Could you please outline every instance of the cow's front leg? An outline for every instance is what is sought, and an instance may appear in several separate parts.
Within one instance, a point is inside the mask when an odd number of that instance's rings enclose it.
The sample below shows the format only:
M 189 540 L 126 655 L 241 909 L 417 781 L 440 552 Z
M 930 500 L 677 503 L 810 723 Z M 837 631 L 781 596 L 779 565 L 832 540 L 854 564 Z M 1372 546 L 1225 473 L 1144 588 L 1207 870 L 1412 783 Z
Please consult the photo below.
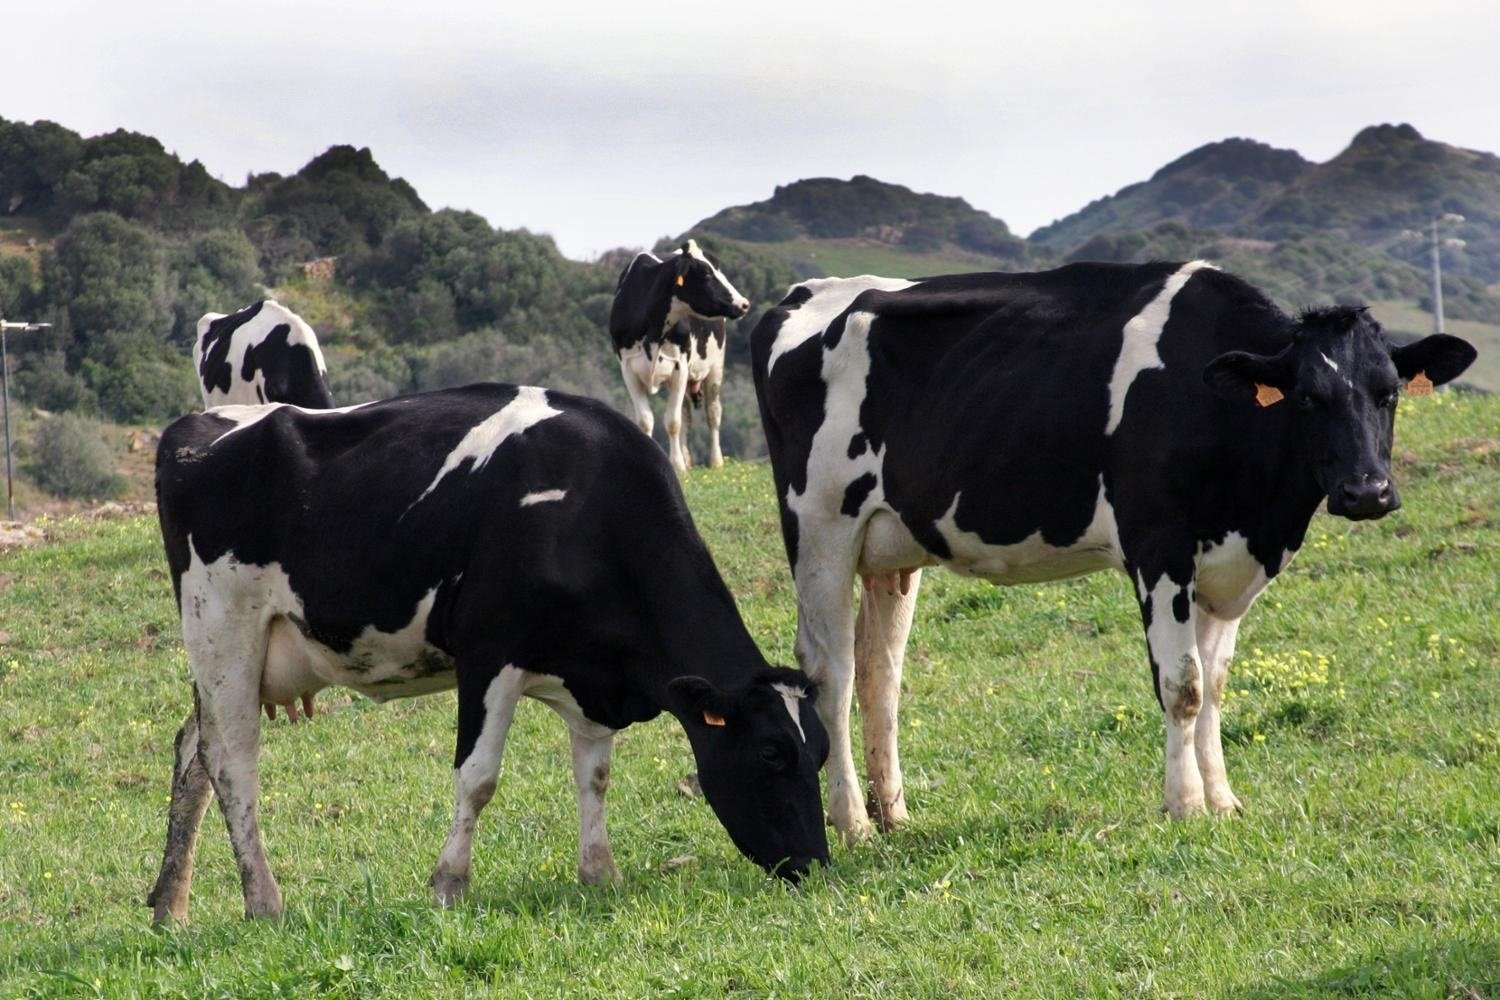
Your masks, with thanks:
M 458 730 L 455 760 L 455 811 L 449 834 L 429 882 L 440 905 L 449 906 L 461 899 L 468 888 L 471 872 L 473 834 L 479 814 L 495 793 L 506 738 L 519 700 L 525 690 L 526 674 L 510 664 L 491 677 L 460 664 L 458 688 Z
M 723 464 L 723 457 L 720 440 L 720 430 L 723 409 L 721 397 L 723 370 L 721 365 L 712 371 L 705 382 L 703 394 L 710 442 L 709 468 L 720 468 Z
M 905 649 L 914 614 L 920 582 L 920 570 L 894 573 L 887 577 L 866 577 L 856 624 L 855 657 L 855 676 L 863 726 L 866 769 L 872 787 L 869 808 L 881 830 L 889 831 L 908 819 L 898 748 L 898 708 Z
M 158 877 L 146 900 L 147 905 L 153 907 L 153 923 L 159 925 L 170 919 L 186 923 L 197 838 L 212 792 L 211 784 L 199 753 L 199 732 L 196 706 L 179 730 L 174 743 L 174 764 L 170 795 L 168 830 L 163 859 Z
M 683 411 L 688 380 L 687 365 L 685 359 L 674 366 L 668 382 L 668 391 L 664 418 L 669 447 L 669 457 L 673 468 L 680 474 L 684 474 L 688 468 L 685 435 L 683 431 Z
M 1242 805 L 1230 787 L 1221 740 L 1222 701 L 1230 662 L 1234 654 L 1236 637 L 1240 619 L 1222 620 L 1199 608 L 1197 615 L 1197 642 L 1203 665 L 1205 695 L 1195 730 L 1197 764 L 1203 781 L 1206 805 L 1211 812 L 1222 815 L 1242 811 Z
M 570 737 L 573 772 L 576 787 L 579 822 L 579 877 L 582 882 L 593 885 L 618 883 L 621 879 L 615 864 L 608 838 L 605 813 L 605 795 L 609 786 L 614 732 L 602 729 L 604 735 L 592 735 L 570 728 Z
M 1203 678 L 1196 637 L 1196 609 L 1189 582 L 1177 582 L 1165 573 L 1150 581 L 1136 571 L 1136 583 L 1158 697 L 1164 713 L 1166 728 L 1165 773 L 1165 810 L 1176 819 L 1203 811 L 1205 804 L 1204 782 L 1197 761 L 1195 729 L 1203 699 Z M 1190 574 L 1184 573 L 1182 579 L 1190 579 Z
M 852 574 L 840 559 L 837 565 L 819 565 L 820 560 L 803 555 L 795 578 L 798 594 L 798 622 L 795 651 L 802 668 L 819 686 L 816 708 L 831 743 L 826 765 L 829 819 L 846 844 L 868 838 L 871 829 L 852 755 L 850 721 L 854 683 L 854 627 Z

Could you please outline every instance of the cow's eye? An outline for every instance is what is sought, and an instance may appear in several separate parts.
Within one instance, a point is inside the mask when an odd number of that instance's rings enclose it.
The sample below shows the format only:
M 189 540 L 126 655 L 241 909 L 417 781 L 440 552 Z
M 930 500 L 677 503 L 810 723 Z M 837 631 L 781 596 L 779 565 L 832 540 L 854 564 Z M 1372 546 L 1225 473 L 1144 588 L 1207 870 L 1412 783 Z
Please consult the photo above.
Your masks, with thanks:
M 1303 394 L 1298 397 L 1297 404 L 1302 411 L 1311 411 L 1317 409 L 1322 405 L 1322 401 L 1315 397 L 1309 394 Z
M 776 744 L 766 744 L 761 747 L 759 751 L 759 755 L 762 761 L 770 765 L 778 767 L 783 766 L 785 759 L 782 753 L 780 746 Z
M 1388 392 L 1379 398 L 1379 406 L 1386 408 L 1390 408 L 1396 405 L 1399 397 L 1399 393 L 1393 390 Z

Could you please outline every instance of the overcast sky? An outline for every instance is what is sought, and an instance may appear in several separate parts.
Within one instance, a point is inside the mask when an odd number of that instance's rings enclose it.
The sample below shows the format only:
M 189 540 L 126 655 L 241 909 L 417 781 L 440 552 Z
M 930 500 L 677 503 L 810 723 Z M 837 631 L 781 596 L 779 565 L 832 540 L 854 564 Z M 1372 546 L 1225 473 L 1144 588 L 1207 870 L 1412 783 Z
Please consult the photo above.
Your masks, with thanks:
M 580 258 L 678 233 L 721 207 L 769 198 L 775 185 L 806 177 L 868 175 L 923 191 L 962 196 L 1023 235 L 1149 174 L 1204 142 L 1243 135 L 1326 161 L 1369 123 L 1410 122 L 1429 139 L 1500 152 L 1500 4 L 1493 0 L 1286 2 L 1279 0 L 987 3 L 909 2 L 720 4 L 702 0 L 631 3 L 266 0 L 253 4 L 162 1 L 3 0 L 0 4 L 0 116 L 13 120 L 49 119 L 88 136 L 122 127 L 158 137 L 168 149 L 238 187 L 250 171 L 291 173 L 333 143 L 369 146 L 384 169 L 411 182 L 430 206 L 473 209 L 497 226 L 551 233 L 566 254 Z

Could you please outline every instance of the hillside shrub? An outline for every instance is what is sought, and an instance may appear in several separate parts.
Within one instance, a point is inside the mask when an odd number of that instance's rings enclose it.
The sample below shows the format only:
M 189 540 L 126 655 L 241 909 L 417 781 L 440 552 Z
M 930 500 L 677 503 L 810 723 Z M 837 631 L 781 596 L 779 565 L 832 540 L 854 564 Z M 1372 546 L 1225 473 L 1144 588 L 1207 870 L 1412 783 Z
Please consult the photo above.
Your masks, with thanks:
M 44 420 L 36 429 L 33 450 L 36 480 L 50 493 L 63 498 L 105 499 L 118 496 L 125 488 L 125 480 L 117 471 L 113 457 L 96 424 L 88 419 L 72 414 L 61 414 Z

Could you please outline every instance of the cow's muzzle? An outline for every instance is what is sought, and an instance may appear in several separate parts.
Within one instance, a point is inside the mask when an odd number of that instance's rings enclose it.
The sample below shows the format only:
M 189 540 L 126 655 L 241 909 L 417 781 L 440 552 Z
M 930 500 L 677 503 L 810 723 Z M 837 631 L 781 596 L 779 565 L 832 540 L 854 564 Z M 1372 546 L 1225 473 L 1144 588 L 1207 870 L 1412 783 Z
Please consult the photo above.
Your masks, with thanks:
M 1345 481 L 1329 494 L 1328 509 L 1330 513 L 1353 520 L 1376 519 L 1400 508 L 1400 500 L 1389 478 L 1367 477 Z

